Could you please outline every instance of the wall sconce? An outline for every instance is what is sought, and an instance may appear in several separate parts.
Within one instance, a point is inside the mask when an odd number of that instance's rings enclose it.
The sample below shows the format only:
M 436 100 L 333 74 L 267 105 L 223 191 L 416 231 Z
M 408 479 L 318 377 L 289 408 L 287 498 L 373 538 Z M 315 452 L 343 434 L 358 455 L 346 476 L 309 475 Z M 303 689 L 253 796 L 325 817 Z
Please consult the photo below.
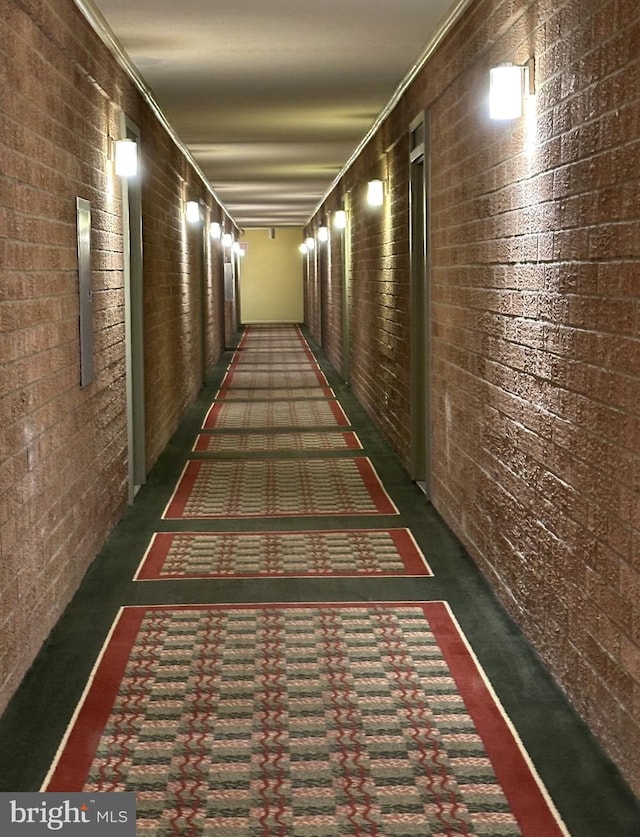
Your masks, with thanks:
M 233 243 L 233 237 L 230 233 L 226 233 L 222 235 L 222 243 L 224 247 L 231 247 Z
M 220 222 L 212 222 L 210 226 L 210 236 L 212 239 L 219 240 L 222 235 L 222 228 Z
M 329 238 L 329 231 L 327 226 L 323 225 L 318 228 L 317 236 L 319 242 L 327 242 Z
M 308 237 L 304 240 L 308 250 L 310 251 L 314 250 L 315 246 L 315 241 L 313 237 Z
M 384 202 L 384 184 L 382 180 L 373 180 L 368 182 L 367 195 L 367 202 L 369 206 L 376 207 L 382 206 Z
M 522 116 L 524 99 L 535 95 L 535 64 L 532 57 L 525 65 L 517 65 L 506 63 L 490 69 L 489 114 L 491 119 L 502 120 L 518 119 Z
M 191 200 L 186 202 L 185 212 L 186 216 L 186 220 L 190 223 L 198 223 L 201 219 L 200 205 L 198 201 Z
M 109 156 L 114 162 L 114 170 L 116 175 L 121 177 L 128 178 L 136 176 L 138 171 L 137 144 L 134 140 L 127 138 L 115 140 L 109 136 L 110 152 Z
M 308 249 L 307 244 L 303 242 L 299 246 L 299 252 L 303 255 L 307 255 L 308 251 Z
M 341 209 L 336 211 L 334 217 L 334 226 L 336 229 L 343 230 L 346 228 L 347 222 L 347 218 L 346 211 Z

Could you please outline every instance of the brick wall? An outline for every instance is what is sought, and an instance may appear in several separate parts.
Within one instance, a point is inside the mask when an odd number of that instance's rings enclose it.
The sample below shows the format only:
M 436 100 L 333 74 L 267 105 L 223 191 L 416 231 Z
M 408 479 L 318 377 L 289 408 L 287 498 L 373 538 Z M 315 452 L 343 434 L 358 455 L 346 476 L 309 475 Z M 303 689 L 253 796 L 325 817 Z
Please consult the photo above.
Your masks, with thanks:
M 636 791 L 640 791 L 640 317 L 640 164 L 640 102 L 638 91 L 640 8 L 630 0 L 580 2 L 481 0 L 472 4 L 327 201 L 334 205 L 349 191 L 353 208 L 352 382 L 354 391 L 408 465 L 409 437 L 409 288 L 407 196 L 409 123 L 423 108 L 429 109 L 431 153 L 431 210 L 432 494 L 433 504 L 457 534 Z M 487 119 L 488 69 L 501 61 L 524 62 L 531 54 L 536 58 L 537 114 L 532 122 L 492 123 Z M 365 182 L 389 172 L 388 216 L 373 218 L 363 203 Z
M 143 168 L 145 361 L 147 413 L 147 462 L 150 467 L 166 444 L 183 410 L 197 390 L 200 313 L 192 241 L 181 220 L 182 180 L 201 190 L 215 213 L 219 210 L 132 85 L 70 0 L 0 0 L 0 237 L 0 697 L 0 710 L 6 703 L 123 510 L 127 496 L 127 440 L 125 380 L 123 251 L 121 191 L 108 160 L 108 134 L 116 135 L 122 109 L 141 127 Z M 95 382 L 80 389 L 75 196 L 90 200 L 92 211 L 92 280 L 94 296 Z M 207 365 L 216 360 L 221 351 L 220 268 L 214 251 L 208 266 Z

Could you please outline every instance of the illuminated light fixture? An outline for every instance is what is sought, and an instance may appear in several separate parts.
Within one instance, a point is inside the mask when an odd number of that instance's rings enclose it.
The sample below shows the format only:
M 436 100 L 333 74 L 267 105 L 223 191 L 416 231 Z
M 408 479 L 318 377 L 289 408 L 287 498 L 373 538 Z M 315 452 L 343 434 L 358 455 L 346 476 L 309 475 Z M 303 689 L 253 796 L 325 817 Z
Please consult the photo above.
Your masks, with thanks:
M 313 237 L 308 237 L 305 239 L 305 243 L 309 251 L 313 250 L 315 247 L 315 241 Z
M 373 180 L 368 182 L 367 197 L 367 202 L 369 206 L 376 207 L 382 206 L 384 202 L 384 183 L 380 180 Z
M 235 255 L 240 253 L 242 249 L 240 243 L 236 241 L 234 241 L 232 245 L 232 251 Z
M 327 242 L 329 238 L 329 231 L 327 226 L 323 225 L 318 228 L 317 238 L 319 242 Z
M 114 141 L 114 165 L 116 175 L 123 177 L 133 177 L 137 175 L 138 168 L 137 149 L 137 144 L 133 139 L 126 138 Z
M 309 251 L 307 244 L 303 242 L 303 243 L 300 244 L 298 249 L 301 254 L 306 255 Z
M 336 211 L 334 217 L 334 227 L 341 230 L 345 229 L 347 224 L 347 218 L 346 211 L 341 209 Z
M 201 219 L 200 209 L 200 205 L 198 201 L 191 200 L 186 202 L 186 218 L 189 223 L 198 223 Z
M 220 222 L 212 222 L 210 228 L 210 238 L 218 240 L 222 237 L 222 228 Z
M 225 233 L 222 237 L 222 243 L 224 247 L 231 247 L 233 243 L 233 238 L 231 234 L 229 233 Z
M 517 65 L 506 63 L 490 69 L 489 113 L 491 119 L 500 120 L 508 120 L 517 119 L 522 116 L 524 99 L 535 95 L 534 59 L 532 58 L 524 65 Z

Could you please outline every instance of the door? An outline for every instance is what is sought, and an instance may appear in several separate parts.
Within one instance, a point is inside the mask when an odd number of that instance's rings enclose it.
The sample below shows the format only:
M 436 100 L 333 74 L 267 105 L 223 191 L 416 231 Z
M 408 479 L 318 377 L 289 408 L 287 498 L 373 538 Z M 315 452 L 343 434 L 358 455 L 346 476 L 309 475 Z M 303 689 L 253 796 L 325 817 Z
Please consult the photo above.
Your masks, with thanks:
M 411 476 L 423 490 L 428 499 L 430 495 L 431 444 L 430 421 L 430 306 L 428 259 L 428 158 L 426 114 L 421 114 L 410 126 L 410 273 L 411 389 Z
M 144 370 L 143 263 L 142 209 L 140 173 L 133 177 L 123 179 L 122 188 L 125 305 L 126 383 L 128 438 L 128 500 L 132 504 L 138 490 L 146 481 L 145 423 Z M 140 150 L 140 128 L 122 114 L 121 135 L 136 141 Z
M 350 196 L 346 194 L 343 201 L 343 209 L 345 213 L 345 226 L 341 232 L 342 250 L 341 256 L 342 266 L 342 376 L 345 382 L 349 383 L 351 365 L 350 361 L 351 339 L 351 277 L 352 273 L 351 258 L 351 225 Z

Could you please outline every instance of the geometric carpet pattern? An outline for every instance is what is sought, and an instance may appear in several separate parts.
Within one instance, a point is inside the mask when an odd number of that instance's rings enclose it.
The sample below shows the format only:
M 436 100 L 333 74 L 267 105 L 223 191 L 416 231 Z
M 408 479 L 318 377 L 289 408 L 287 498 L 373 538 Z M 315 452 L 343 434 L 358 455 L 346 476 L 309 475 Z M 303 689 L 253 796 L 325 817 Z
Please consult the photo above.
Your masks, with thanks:
M 241 577 L 268 578 L 294 576 L 323 577 L 348 576 L 428 576 L 432 573 L 409 531 L 405 529 L 378 529 L 350 530 L 241 533 L 155 533 L 136 576 L 136 580 Z
M 297 428 L 348 426 L 349 423 L 339 403 L 334 400 L 309 400 L 299 401 L 245 402 L 216 401 L 210 409 L 203 425 L 204 429 L 257 429 L 290 427 Z
M 249 359 L 243 360 L 241 356 L 233 360 L 229 367 L 230 371 L 242 371 L 246 369 L 261 371 L 266 371 L 283 372 L 287 371 L 303 373 L 308 372 L 319 371 L 318 365 L 305 359 L 297 361 L 284 361 L 278 362 L 271 360 L 266 355 L 262 363 L 253 359 Z
M 433 573 L 410 529 L 403 509 L 410 508 L 407 491 L 397 490 L 406 504 L 396 508 L 299 328 L 292 326 L 246 327 L 194 444 L 194 453 L 172 447 L 171 474 L 179 455 L 185 467 L 173 486 L 151 482 L 139 494 L 154 500 L 153 513 L 143 501 L 143 531 L 134 532 L 137 569 L 132 585 L 106 584 L 100 589 L 100 621 L 88 630 L 80 618 L 73 631 L 80 649 L 65 657 L 65 668 L 33 696 L 38 708 L 30 714 L 45 747 L 29 784 L 40 783 L 48 765 L 42 790 L 136 793 L 137 833 L 148 837 L 570 837 L 507 716 L 446 601 L 420 601 L 448 585 L 447 573 L 432 582 Z M 42 708 L 60 701 L 46 689 L 74 695 L 77 705 L 51 764 L 52 737 L 57 733 Z M 101 625 L 107 634 L 80 699 L 68 660 L 79 661 L 86 635 L 95 642 Z M 15 729 L 30 765 L 35 747 L 23 747 L 23 739 L 34 743 L 30 717 Z M 444 565 L 438 542 L 429 541 L 429 559 Z M 94 600 L 81 608 L 85 621 L 99 609 Z M 120 563 L 110 560 L 107 577 L 112 580 Z M 431 523 L 418 539 L 429 537 Z
M 200 452 L 239 452 L 243 453 L 285 451 L 345 451 L 363 449 L 356 434 L 351 431 L 335 431 L 331 430 L 322 432 L 302 431 L 262 433 L 225 433 L 221 432 L 199 435 L 192 450 Z
M 257 517 L 291 516 L 397 514 L 398 510 L 386 492 L 369 460 L 365 456 L 317 459 L 213 460 L 190 460 L 162 517 L 168 518 Z
M 124 608 L 114 626 L 91 681 L 43 788 L 49 791 L 136 792 L 138 834 L 310 837 L 443 837 L 447 835 L 495 837 L 559 837 L 567 834 L 448 608 L 441 601 L 418 604 L 356 604 L 290 606 L 149 606 Z
M 270 367 L 276 364 L 284 364 L 293 368 L 300 364 L 307 364 L 316 369 L 318 368 L 317 361 L 310 351 L 306 354 L 297 349 L 285 350 L 287 349 L 273 349 L 269 351 L 249 349 L 246 349 L 237 351 L 231 365 L 245 365 L 262 366 L 266 364 Z
M 320 370 L 306 371 L 296 371 L 287 366 L 287 370 L 273 371 L 266 369 L 259 371 L 254 370 L 228 371 L 222 382 L 222 387 L 256 388 L 309 387 L 323 387 L 328 385 L 327 377 Z
M 256 388 L 250 389 L 236 388 L 221 388 L 216 395 L 216 400 L 228 399 L 233 400 L 267 401 L 272 400 L 296 400 L 309 398 L 313 399 L 324 398 L 335 399 L 335 392 L 329 387 L 315 387 L 310 387 L 262 389 Z

